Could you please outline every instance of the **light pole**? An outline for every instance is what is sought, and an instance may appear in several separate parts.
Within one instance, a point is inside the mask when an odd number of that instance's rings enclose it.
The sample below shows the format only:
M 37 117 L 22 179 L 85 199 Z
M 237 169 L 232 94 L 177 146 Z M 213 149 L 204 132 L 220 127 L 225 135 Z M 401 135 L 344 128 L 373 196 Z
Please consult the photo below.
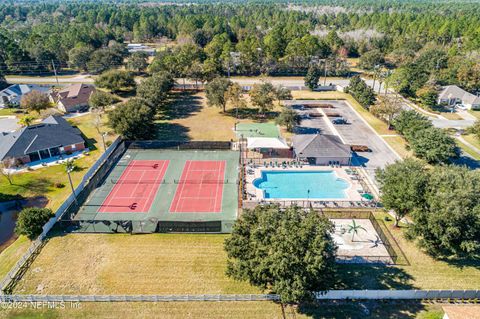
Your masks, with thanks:
M 106 148 L 105 137 L 107 134 L 108 133 L 104 132 L 102 134 L 101 132 L 102 141 L 104 149 L 105 153 L 107 148 L 107 146 Z

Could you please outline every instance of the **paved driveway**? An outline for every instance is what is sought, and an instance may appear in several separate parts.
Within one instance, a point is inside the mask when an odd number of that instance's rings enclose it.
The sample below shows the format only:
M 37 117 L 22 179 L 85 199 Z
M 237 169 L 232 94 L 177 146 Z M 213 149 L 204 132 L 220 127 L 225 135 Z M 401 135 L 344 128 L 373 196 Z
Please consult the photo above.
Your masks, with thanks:
M 0 133 L 5 132 L 11 132 L 17 130 L 20 126 L 17 122 L 17 118 L 8 116 L 9 117 L 0 117 Z

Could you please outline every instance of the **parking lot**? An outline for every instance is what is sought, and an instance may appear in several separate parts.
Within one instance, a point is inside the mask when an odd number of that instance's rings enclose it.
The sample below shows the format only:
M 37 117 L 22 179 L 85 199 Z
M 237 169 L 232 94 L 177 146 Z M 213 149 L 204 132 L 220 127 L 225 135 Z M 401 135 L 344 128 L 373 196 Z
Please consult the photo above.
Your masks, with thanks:
M 370 176 L 374 178 L 374 171 L 378 168 L 394 162 L 398 157 L 389 147 L 363 120 L 345 101 L 333 100 L 296 100 L 286 102 L 286 104 L 295 105 L 330 104 L 333 108 L 323 109 L 325 113 L 330 114 L 335 113 L 347 120 L 348 124 L 343 124 L 333 125 L 333 131 L 330 125 L 326 123 L 326 119 L 331 122 L 332 117 L 325 118 L 321 117 L 310 118 L 302 120 L 299 126 L 298 134 L 311 134 L 316 132 L 308 132 L 308 128 L 319 129 L 321 134 L 331 134 L 338 135 L 344 140 L 346 144 L 355 145 L 365 145 L 369 147 L 372 152 L 362 152 L 354 153 L 352 164 L 364 167 Z M 306 108 L 303 110 L 296 108 L 298 113 L 302 115 L 316 111 L 312 108 Z

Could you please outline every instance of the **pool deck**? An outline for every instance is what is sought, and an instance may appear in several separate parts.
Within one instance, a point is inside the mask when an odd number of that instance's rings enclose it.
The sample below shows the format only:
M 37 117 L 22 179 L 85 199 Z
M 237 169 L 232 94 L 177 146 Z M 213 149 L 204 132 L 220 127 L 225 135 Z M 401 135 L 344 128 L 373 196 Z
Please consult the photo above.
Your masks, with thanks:
M 302 167 L 289 167 L 285 168 L 281 167 L 271 167 L 246 165 L 246 188 L 248 199 L 252 200 L 272 202 L 289 200 L 304 201 L 364 201 L 359 191 L 365 191 L 359 182 L 359 181 L 352 178 L 353 176 L 348 174 L 345 167 L 318 166 L 310 165 L 302 165 Z M 346 198 L 294 198 L 296 199 L 288 198 L 265 198 L 263 190 L 259 189 L 252 184 L 254 180 L 262 177 L 262 171 L 333 171 L 336 173 L 337 177 L 343 179 L 349 183 L 350 187 L 344 190 Z

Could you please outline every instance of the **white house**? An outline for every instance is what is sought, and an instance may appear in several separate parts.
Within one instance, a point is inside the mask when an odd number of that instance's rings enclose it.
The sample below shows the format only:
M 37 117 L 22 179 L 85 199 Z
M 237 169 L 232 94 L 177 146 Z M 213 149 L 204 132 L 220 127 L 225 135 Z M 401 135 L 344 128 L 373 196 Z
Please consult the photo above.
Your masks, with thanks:
M 465 108 L 470 109 L 480 109 L 480 97 L 470 93 L 455 85 L 452 85 L 443 87 L 439 94 L 437 103 L 440 105 L 453 106 L 457 104 L 461 104 L 465 106 Z

